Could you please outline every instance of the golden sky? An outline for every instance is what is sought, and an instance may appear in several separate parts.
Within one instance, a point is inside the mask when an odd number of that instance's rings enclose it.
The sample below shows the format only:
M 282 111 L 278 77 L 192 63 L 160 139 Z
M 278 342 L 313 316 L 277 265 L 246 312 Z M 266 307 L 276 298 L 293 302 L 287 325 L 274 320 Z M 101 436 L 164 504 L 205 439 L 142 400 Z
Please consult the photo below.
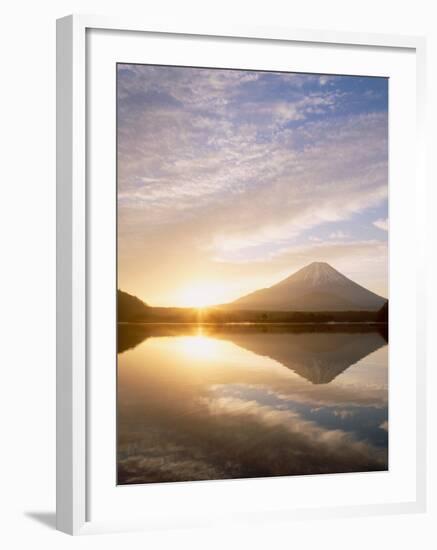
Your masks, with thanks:
M 228 302 L 254 290 L 272 285 L 313 261 L 326 261 L 345 275 L 382 296 L 387 296 L 388 164 L 387 126 L 388 114 L 387 80 L 382 78 L 295 74 L 119 64 L 118 69 L 118 287 L 141 298 L 150 305 L 177 306 L 196 306 Z

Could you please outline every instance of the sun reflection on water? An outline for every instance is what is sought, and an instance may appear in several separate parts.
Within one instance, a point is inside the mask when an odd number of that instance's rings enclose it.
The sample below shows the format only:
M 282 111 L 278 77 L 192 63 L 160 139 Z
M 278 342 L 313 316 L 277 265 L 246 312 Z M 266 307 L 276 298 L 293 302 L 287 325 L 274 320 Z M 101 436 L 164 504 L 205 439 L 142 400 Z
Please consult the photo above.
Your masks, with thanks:
M 183 337 L 180 341 L 182 352 L 191 359 L 198 360 L 211 360 L 218 359 L 223 351 L 224 343 L 220 340 L 209 337 L 203 334 L 200 328 L 196 335 Z
M 210 326 L 179 327 L 159 325 L 155 329 L 155 336 L 147 337 L 139 344 L 119 354 L 118 373 L 118 480 L 120 484 L 197 480 L 382 470 L 387 469 L 388 435 L 387 380 L 387 347 L 379 333 L 281 333 L 249 332 L 239 328 L 216 329 Z M 133 338 L 137 333 L 129 326 Z

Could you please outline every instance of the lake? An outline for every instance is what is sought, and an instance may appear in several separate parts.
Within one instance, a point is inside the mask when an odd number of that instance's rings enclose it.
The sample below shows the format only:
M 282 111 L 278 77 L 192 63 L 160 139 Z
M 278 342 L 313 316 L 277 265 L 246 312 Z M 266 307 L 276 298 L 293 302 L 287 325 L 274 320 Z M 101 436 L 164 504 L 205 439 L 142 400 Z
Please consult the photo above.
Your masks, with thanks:
M 388 346 L 386 333 L 369 325 L 288 326 L 284 325 L 184 325 L 118 324 L 118 458 L 118 484 L 125 484 L 374 471 L 386 470 L 388 466 Z

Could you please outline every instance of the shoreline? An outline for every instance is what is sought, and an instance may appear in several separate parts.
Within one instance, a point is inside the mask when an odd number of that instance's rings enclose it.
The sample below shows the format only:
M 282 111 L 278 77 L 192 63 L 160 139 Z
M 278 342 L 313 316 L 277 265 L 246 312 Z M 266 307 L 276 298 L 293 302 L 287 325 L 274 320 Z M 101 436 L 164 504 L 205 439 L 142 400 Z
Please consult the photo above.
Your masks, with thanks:
M 356 322 L 350 321 L 339 321 L 317 322 L 235 322 L 166 322 L 144 321 L 117 321 L 117 325 L 172 325 L 195 326 L 224 326 L 228 325 L 237 326 L 335 326 L 339 325 L 368 326 L 388 326 L 387 322 L 369 321 Z

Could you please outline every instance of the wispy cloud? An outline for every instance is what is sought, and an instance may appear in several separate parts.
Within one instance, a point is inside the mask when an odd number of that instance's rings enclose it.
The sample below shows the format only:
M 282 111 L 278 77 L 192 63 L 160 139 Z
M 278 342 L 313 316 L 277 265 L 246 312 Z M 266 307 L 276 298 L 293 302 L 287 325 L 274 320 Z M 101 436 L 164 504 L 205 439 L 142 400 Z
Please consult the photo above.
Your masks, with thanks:
M 342 230 L 339 230 L 332 232 L 329 236 L 330 239 L 334 239 L 336 240 L 341 239 L 339 240 L 348 238 L 348 235 L 344 232 Z
M 376 227 L 384 231 L 388 231 L 388 219 L 379 219 L 375 221 L 374 220 L 373 225 Z
M 145 269 L 141 259 L 147 256 L 147 265 L 158 263 L 165 249 L 169 268 L 179 259 L 179 247 L 205 275 L 213 270 L 215 262 L 255 262 L 262 256 L 278 256 L 278 251 L 300 245 L 303 236 L 314 229 L 329 225 L 325 233 L 315 232 L 314 239 L 362 241 L 368 239 L 363 229 L 347 230 L 335 224 L 351 223 L 356 217 L 380 208 L 387 201 L 387 108 L 375 98 L 385 94 L 379 79 L 356 79 L 345 77 L 130 65 L 118 65 L 118 173 L 120 276 L 125 285 L 146 298 L 146 288 L 162 296 L 162 276 L 158 282 L 151 274 L 133 275 L 133 269 Z

